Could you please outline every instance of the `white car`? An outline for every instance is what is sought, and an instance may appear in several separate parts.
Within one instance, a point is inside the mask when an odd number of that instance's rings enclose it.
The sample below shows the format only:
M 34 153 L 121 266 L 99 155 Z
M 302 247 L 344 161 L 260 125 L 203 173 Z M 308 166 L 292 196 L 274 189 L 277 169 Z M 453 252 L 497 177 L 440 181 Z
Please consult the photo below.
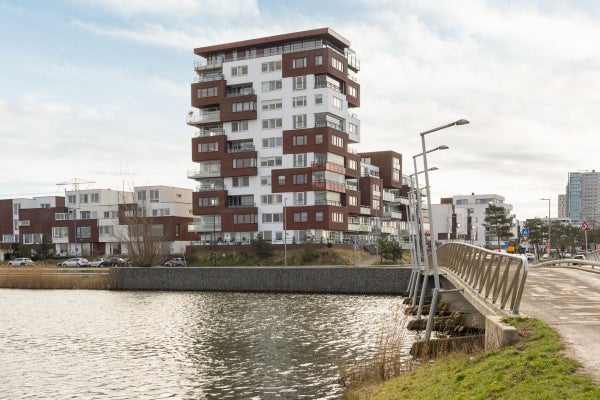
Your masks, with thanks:
M 92 267 L 100 267 L 102 262 L 106 259 L 104 258 L 97 258 L 89 262 L 89 266 Z
M 10 260 L 8 264 L 10 266 L 19 266 L 28 265 L 32 265 L 36 264 L 29 258 L 17 258 L 13 260 Z
M 59 263 L 59 266 L 64 267 L 85 267 L 89 266 L 89 262 L 87 259 L 83 258 L 71 258 Z

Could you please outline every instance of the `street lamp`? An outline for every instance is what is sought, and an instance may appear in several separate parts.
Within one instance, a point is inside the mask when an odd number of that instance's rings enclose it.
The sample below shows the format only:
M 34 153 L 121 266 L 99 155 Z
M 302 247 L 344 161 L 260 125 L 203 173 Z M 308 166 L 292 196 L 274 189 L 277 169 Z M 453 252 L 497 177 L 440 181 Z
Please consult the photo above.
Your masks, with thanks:
M 465 119 L 460 119 L 454 122 L 420 133 L 423 153 L 423 162 L 425 173 L 425 182 L 427 194 L 428 216 L 429 216 L 432 257 L 433 263 L 435 288 L 430 309 L 428 323 L 425 338 L 427 342 L 430 338 L 431 329 L 433 325 L 433 319 L 440 287 L 437 254 L 435 239 L 435 234 L 433 224 L 429 178 L 428 175 L 427 155 L 425 137 L 427 134 L 457 125 L 464 125 L 470 123 Z
M 540 200 L 544 201 L 548 201 L 548 240 L 546 248 L 547 248 L 547 254 L 550 255 L 551 247 L 551 228 L 550 221 L 551 203 L 551 199 L 549 198 L 541 198 Z
M 287 229 L 286 222 L 286 214 L 287 198 L 284 198 L 283 216 L 284 240 L 284 266 L 288 267 L 287 266 L 287 232 L 286 227 Z
M 429 269 L 429 264 L 427 248 L 427 244 L 422 213 L 422 204 L 420 186 L 419 188 L 418 174 L 422 172 L 428 177 L 428 167 L 423 171 L 418 172 L 416 161 L 417 157 L 423 156 L 428 153 L 439 150 L 446 150 L 450 148 L 444 144 L 435 148 L 413 156 L 413 162 L 416 188 L 417 190 L 417 214 L 420 222 L 421 234 L 421 242 L 425 266 L 422 288 L 417 315 L 417 319 L 421 318 L 427 284 Z M 431 216 L 430 218 L 430 233 L 431 231 Z M 432 170 L 438 168 L 432 166 Z M 414 300 L 416 302 L 416 292 Z
M 216 237 L 216 199 L 212 198 L 211 201 L 213 208 L 213 231 L 212 244 L 213 262 L 213 266 L 216 267 Z

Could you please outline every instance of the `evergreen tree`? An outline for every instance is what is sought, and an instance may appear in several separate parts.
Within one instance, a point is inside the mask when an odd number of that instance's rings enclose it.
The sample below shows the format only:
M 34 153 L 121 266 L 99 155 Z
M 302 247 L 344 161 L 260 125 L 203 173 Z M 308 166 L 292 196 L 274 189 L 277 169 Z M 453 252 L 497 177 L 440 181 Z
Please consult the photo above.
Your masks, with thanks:
M 511 218 L 507 214 L 507 212 L 505 208 L 501 206 L 497 206 L 491 203 L 485 210 L 485 217 L 484 222 L 486 226 L 495 228 L 496 235 L 498 244 L 498 249 L 500 249 L 500 243 L 501 239 L 509 239 L 513 236 L 512 229 L 512 222 Z

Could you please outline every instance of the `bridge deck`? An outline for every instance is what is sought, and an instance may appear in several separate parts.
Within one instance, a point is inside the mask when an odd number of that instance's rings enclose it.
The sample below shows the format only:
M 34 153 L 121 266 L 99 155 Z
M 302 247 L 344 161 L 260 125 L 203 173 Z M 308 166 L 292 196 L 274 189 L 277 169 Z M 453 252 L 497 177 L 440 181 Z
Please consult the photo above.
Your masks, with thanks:
M 521 302 L 521 314 L 539 319 L 547 323 L 559 332 L 562 337 L 566 347 L 568 356 L 580 362 L 583 366 L 583 373 L 589 376 L 600 384 L 600 274 L 568 268 L 530 268 Z

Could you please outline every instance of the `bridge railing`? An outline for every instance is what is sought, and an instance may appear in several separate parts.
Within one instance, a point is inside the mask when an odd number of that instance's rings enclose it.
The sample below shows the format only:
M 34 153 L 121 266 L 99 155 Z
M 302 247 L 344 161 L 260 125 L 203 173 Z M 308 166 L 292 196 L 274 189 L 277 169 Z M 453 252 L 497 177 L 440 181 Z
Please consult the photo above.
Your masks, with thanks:
M 583 269 L 600 270 L 600 261 L 593 261 L 593 259 L 588 258 L 586 254 L 586 259 L 555 259 L 542 262 L 532 266 L 536 268 L 543 267 L 577 267 Z
M 460 242 L 452 242 L 441 245 L 437 251 L 439 265 L 454 273 L 461 281 L 477 292 L 485 299 L 505 310 L 507 306 L 512 314 L 518 314 L 520 303 L 526 280 L 528 269 L 527 259 L 523 256 L 488 250 L 483 248 Z

